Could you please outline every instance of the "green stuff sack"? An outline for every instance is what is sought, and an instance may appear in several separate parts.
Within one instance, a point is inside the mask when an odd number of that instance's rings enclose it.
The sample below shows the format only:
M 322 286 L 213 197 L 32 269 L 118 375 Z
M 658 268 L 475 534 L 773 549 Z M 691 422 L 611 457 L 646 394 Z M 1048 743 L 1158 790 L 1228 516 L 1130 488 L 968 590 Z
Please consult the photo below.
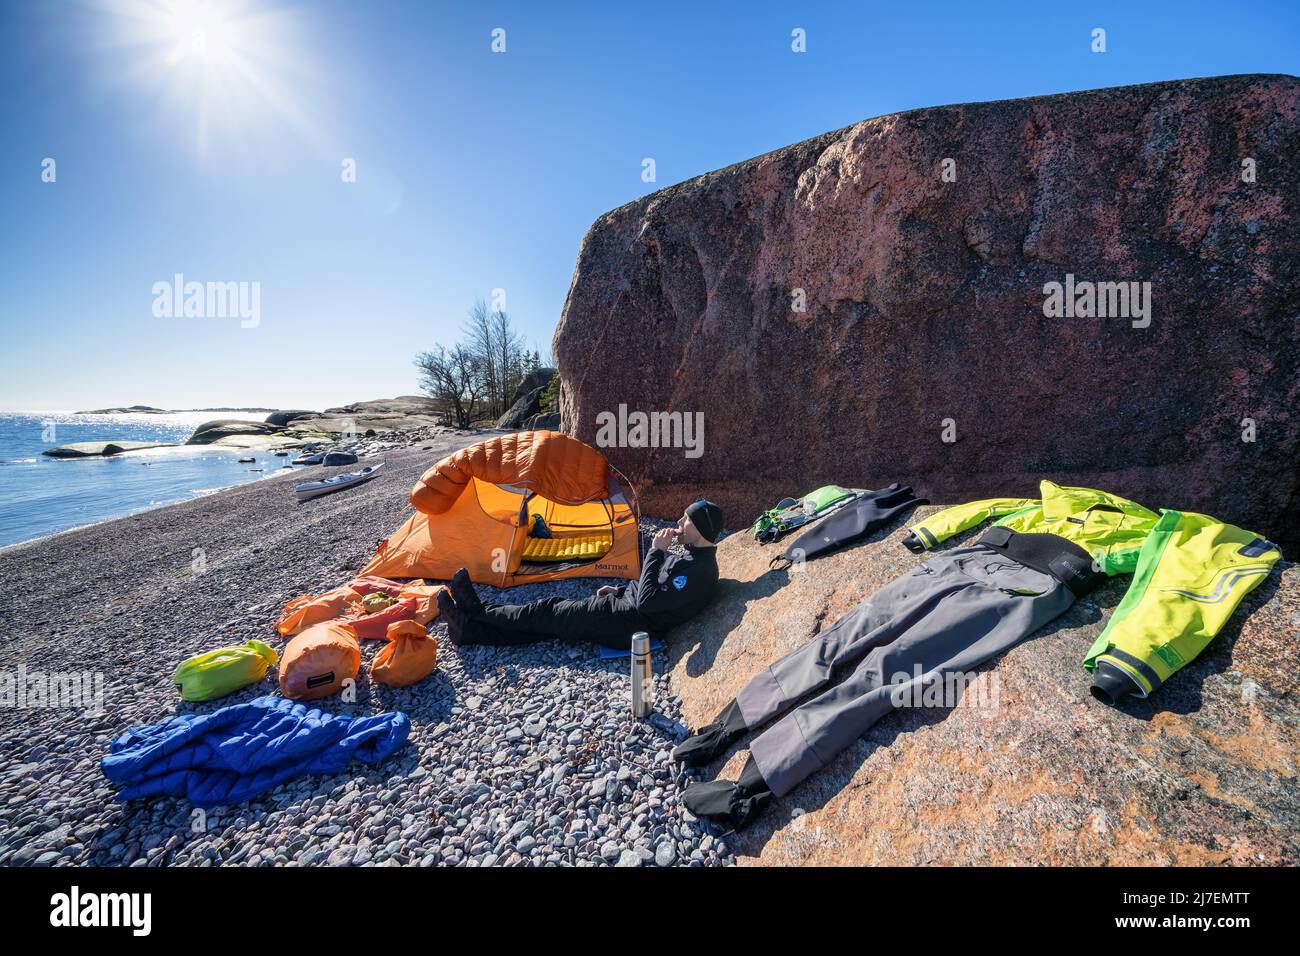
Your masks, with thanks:
M 242 645 L 215 650 L 186 659 L 178 667 L 174 676 L 175 683 L 179 686 L 182 698 L 187 701 L 205 701 L 223 697 L 262 679 L 270 667 L 277 663 L 278 656 L 270 646 L 256 639 L 251 639 Z

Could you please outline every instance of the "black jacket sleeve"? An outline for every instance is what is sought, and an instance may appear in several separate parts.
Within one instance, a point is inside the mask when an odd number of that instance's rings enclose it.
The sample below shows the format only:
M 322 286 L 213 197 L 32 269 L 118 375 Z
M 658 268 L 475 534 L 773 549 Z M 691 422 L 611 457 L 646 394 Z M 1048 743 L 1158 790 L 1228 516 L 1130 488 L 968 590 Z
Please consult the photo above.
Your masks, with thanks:
M 661 593 L 664 589 L 664 585 L 660 582 L 659 578 L 667 558 L 667 553 L 662 550 L 652 548 L 647 553 L 643 562 L 642 573 L 634 588 L 629 588 L 629 593 L 638 609 L 643 608 L 646 601 Z

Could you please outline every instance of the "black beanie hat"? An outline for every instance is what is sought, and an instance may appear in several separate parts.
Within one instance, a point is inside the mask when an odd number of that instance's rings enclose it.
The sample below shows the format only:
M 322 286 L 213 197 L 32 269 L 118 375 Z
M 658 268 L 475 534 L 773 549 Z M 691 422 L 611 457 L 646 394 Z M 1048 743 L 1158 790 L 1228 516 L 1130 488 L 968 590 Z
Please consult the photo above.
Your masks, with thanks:
M 723 531 L 723 518 L 721 510 L 716 504 L 704 499 L 699 499 L 685 509 L 685 514 L 704 538 L 710 542 L 716 542 L 718 535 Z

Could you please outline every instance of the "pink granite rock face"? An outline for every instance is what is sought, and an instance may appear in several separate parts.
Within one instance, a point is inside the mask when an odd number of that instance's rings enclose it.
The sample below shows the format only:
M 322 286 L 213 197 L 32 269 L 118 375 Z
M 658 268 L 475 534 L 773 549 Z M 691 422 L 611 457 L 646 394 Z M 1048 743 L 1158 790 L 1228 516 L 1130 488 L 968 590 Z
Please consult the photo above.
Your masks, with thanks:
M 682 448 L 605 447 L 610 460 L 636 484 L 648 514 L 670 514 L 701 493 L 720 502 L 737 528 L 780 499 L 830 482 L 868 487 L 904 480 L 937 501 L 1035 493 L 1040 479 L 1102 487 L 1148 505 L 1206 512 L 1300 547 L 1298 320 L 1300 316 L 1300 79 L 1259 75 L 1190 80 L 1010 101 L 937 107 L 871 119 L 654 193 L 600 217 L 584 239 L 554 348 L 564 385 L 561 404 L 567 430 L 596 443 L 602 411 L 703 412 L 703 454 L 690 458 Z M 1149 321 L 1132 309 L 1119 317 L 1047 316 L 1046 285 L 1089 282 L 1150 283 Z
M 727 839 L 743 863 L 762 865 L 1297 865 L 1300 853 L 1300 570 L 1285 561 L 1250 594 L 1206 650 L 1147 699 L 1111 708 L 1091 698 L 1081 661 L 1114 612 L 1132 578 L 1114 577 L 1021 644 L 978 667 L 956 706 L 902 708 L 884 718 L 846 750 L 769 808 L 751 828 Z M 788 571 L 768 567 L 785 543 L 763 547 L 747 534 L 730 535 L 718 545 L 719 596 L 707 610 L 672 632 L 667 658 L 673 691 L 681 696 L 683 718 L 694 728 L 711 721 L 758 672 L 807 641 L 888 582 L 914 569 L 921 560 L 902 545 L 907 525 L 903 521 L 853 547 Z M 748 754 L 749 736 L 703 774 L 735 780 Z M 982 528 L 945 543 L 944 550 L 968 544 L 984 532 Z M 917 510 L 918 520 L 952 502 L 940 502 Z

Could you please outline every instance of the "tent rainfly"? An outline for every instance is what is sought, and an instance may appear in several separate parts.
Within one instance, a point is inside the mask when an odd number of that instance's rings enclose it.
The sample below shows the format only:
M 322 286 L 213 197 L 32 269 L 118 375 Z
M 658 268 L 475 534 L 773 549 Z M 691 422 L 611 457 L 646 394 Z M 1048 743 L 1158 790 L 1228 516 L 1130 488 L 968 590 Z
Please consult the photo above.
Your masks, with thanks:
M 421 477 L 409 496 L 416 512 L 384 542 L 360 574 L 396 578 L 449 579 L 459 567 L 466 567 L 473 582 L 503 587 L 574 577 L 638 578 L 640 573 L 639 509 L 633 488 L 597 450 L 564 433 L 547 431 L 524 431 L 495 437 L 462 449 L 438 462 Z

